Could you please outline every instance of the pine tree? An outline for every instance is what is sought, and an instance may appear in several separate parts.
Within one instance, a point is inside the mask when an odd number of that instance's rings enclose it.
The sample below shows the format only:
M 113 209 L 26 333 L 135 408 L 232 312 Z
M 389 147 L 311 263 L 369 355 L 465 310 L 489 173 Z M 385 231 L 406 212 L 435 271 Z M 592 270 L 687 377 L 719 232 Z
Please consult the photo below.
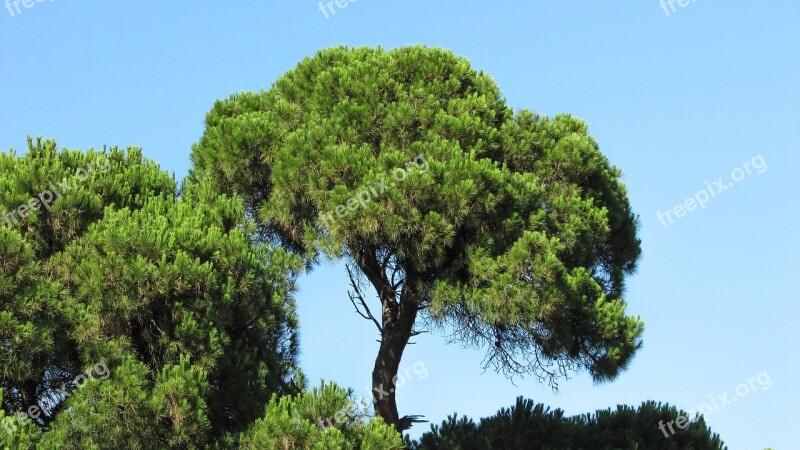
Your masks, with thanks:
M 486 348 L 486 365 L 512 376 L 532 373 L 553 384 L 573 370 L 586 369 L 596 381 L 610 380 L 623 371 L 641 345 L 642 321 L 625 313 L 624 278 L 634 271 L 640 252 L 636 218 L 631 210 L 620 171 L 608 163 L 582 121 L 564 114 L 550 119 L 525 110 L 516 113 L 507 105 L 494 81 L 448 51 L 417 46 L 388 51 L 370 48 L 338 48 L 321 51 L 278 79 L 268 91 L 238 94 L 216 103 L 207 116 L 205 133 L 192 152 L 194 178 L 210 177 L 220 191 L 240 195 L 250 216 L 259 219 L 259 235 L 305 257 L 310 268 L 324 255 L 347 262 L 353 288 L 350 299 L 361 315 L 376 324 L 382 339 L 372 375 L 376 413 L 399 429 L 407 428 L 415 418 L 398 416 L 393 383 L 408 339 L 430 328 L 452 332 L 454 341 Z M 381 304 L 371 309 L 363 285 L 371 285 Z
M 510 409 L 503 408 L 496 415 L 481 419 L 478 424 L 465 417 L 458 419 L 456 415 L 451 416 L 439 426 L 434 426 L 410 447 L 419 450 L 485 450 L 494 449 L 517 450 L 583 449 L 602 450 L 631 449 L 666 450 L 727 450 L 719 435 L 712 433 L 701 416 L 691 418 L 682 429 L 675 428 L 676 433 L 664 435 L 658 427 L 659 423 L 672 421 L 681 416 L 689 418 L 687 413 L 672 406 L 650 401 L 642 403 L 638 408 L 620 405 L 615 409 L 598 410 L 594 413 L 568 417 L 559 409 L 551 410 L 543 405 L 520 397 Z
M 179 192 L 173 179 L 135 149 L 101 152 L 57 151 L 55 142 L 36 140 L 25 155 L 0 154 L 0 209 L 17 211 L 16 221 L 0 227 L 0 343 L 0 384 L 4 414 L 26 413 L 30 418 L 7 423 L 6 437 L 24 448 L 31 439 L 38 440 L 39 448 L 204 448 L 224 436 L 245 430 L 261 415 L 273 395 L 293 394 L 305 383 L 297 367 L 297 323 L 292 295 L 295 275 L 303 261 L 281 249 L 253 241 L 254 228 L 238 199 L 218 196 L 209 184 L 198 180 Z M 58 192 L 37 210 L 21 216 L 19 206 L 50 188 L 50 181 Z M 33 423 L 44 433 L 32 433 Z M 63 178 L 66 188 L 57 187 Z
M 365 420 L 363 399 L 354 399 L 351 391 L 347 391 L 334 384 L 323 384 L 319 388 L 291 397 L 274 398 L 270 403 L 264 415 L 242 436 L 239 448 L 243 450 L 278 449 L 284 448 L 301 449 L 354 450 L 399 450 L 404 447 L 401 436 L 390 426 L 385 424 L 381 418 L 372 418 L 369 422 Z

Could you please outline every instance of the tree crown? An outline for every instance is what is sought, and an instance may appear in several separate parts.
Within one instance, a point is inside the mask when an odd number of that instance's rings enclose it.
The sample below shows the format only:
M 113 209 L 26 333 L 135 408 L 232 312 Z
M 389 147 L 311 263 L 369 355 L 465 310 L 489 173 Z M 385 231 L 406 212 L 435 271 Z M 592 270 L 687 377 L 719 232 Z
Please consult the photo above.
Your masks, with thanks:
M 321 51 L 278 79 L 268 91 L 238 94 L 216 104 L 207 116 L 205 133 L 191 153 L 195 168 L 191 176 L 211 176 L 220 190 L 242 195 L 249 212 L 259 217 L 264 235 L 305 256 L 310 265 L 322 254 L 351 261 L 377 291 L 385 306 L 401 308 L 404 301 L 419 309 L 429 325 L 447 327 L 457 340 L 486 347 L 487 363 L 510 374 L 534 373 L 552 382 L 571 368 L 586 367 L 596 380 L 610 379 L 625 367 L 641 344 L 642 321 L 625 314 L 624 277 L 634 271 L 640 253 L 636 217 L 631 210 L 620 171 L 608 163 L 582 121 L 565 114 L 549 119 L 525 110 L 513 113 L 492 79 L 449 51 L 420 47 L 407 47 L 389 51 L 378 48 L 335 48 Z

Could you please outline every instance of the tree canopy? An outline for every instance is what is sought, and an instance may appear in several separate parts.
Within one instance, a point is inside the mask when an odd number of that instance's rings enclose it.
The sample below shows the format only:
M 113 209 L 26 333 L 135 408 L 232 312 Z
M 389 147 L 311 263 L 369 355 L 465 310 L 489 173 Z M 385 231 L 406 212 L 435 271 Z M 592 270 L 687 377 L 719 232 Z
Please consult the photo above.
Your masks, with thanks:
M 241 201 L 215 194 L 208 184 L 194 183 L 179 192 L 173 179 L 134 148 L 102 152 L 58 151 L 55 142 L 36 140 L 25 155 L 0 154 L 0 209 L 17 211 L 16 220 L 0 227 L 0 363 L 2 406 L 7 416 L 22 412 L 27 418 L 7 417 L 2 432 L 10 447 L 41 438 L 41 448 L 202 448 L 226 433 L 242 431 L 263 415 L 271 396 L 297 393 L 304 382 L 297 366 L 297 324 L 293 304 L 294 275 L 303 262 L 286 251 L 254 242 Z M 28 212 L 18 208 L 35 198 L 50 198 Z
M 306 59 L 277 80 L 267 92 L 238 94 L 216 103 L 207 116 L 205 134 L 192 151 L 192 179 L 211 179 L 219 191 L 240 196 L 249 215 L 259 221 L 259 235 L 303 256 L 310 267 L 323 256 L 344 260 L 352 267 L 353 301 L 363 316 L 375 322 L 382 338 L 373 373 L 373 387 L 390 395 L 375 394 L 375 411 L 401 430 L 409 423 L 398 415 L 392 386 L 408 339 L 426 328 L 449 331 L 455 340 L 487 349 L 486 364 L 510 375 L 534 374 L 553 384 L 572 370 L 586 369 L 597 382 L 611 379 L 627 366 L 641 345 L 642 321 L 625 313 L 624 277 L 634 271 L 640 252 L 636 217 L 632 212 L 620 173 L 599 150 L 583 122 L 566 114 L 547 119 L 528 110 L 512 111 L 492 79 L 449 51 L 415 46 L 386 51 L 380 48 L 332 48 Z M 360 286 L 365 279 L 373 288 L 381 307 L 370 309 Z
M 674 435 L 664 435 L 656 425 L 660 422 L 668 422 L 680 416 L 688 417 L 687 413 L 671 406 L 650 401 L 642 403 L 638 408 L 620 405 L 615 409 L 598 410 L 593 414 L 566 417 L 561 409 L 551 410 L 543 405 L 520 397 L 510 409 L 503 408 L 496 415 L 481 419 L 478 424 L 465 417 L 451 416 L 439 426 L 434 426 L 411 446 L 417 450 L 487 450 L 491 449 L 520 450 L 590 449 L 595 450 L 633 449 L 641 448 L 651 450 L 723 450 L 728 449 L 716 434 L 712 433 L 701 416 L 694 418 Z

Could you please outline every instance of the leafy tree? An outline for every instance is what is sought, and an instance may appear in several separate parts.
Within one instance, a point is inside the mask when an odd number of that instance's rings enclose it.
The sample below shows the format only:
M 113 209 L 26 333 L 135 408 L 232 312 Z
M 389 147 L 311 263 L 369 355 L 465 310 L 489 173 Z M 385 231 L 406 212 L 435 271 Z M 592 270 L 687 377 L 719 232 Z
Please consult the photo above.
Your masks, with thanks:
M 207 116 L 205 134 L 192 150 L 193 178 L 212 178 L 219 191 L 241 195 L 249 215 L 260 218 L 260 235 L 304 256 L 309 268 L 323 256 L 344 260 L 351 270 L 352 300 L 361 315 L 376 323 L 382 338 L 372 375 L 376 413 L 399 429 L 406 429 L 415 418 L 398 416 L 393 385 L 405 347 L 412 336 L 429 328 L 453 332 L 452 339 L 487 349 L 486 364 L 509 375 L 534 374 L 554 384 L 571 370 L 586 369 L 597 381 L 610 380 L 624 369 L 641 345 L 642 321 L 625 314 L 624 277 L 634 271 L 640 252 L 636 226 L 619 170 L 609 164 L 582 122 L 565 114 L 549 119 L 525 110 L 513 113 L 490 77 L 471 68 L 467 61 L 441 49 L 410 47 L 389 51 L 370 48 L 338 48 L 321 51 L 278 79 L 268 91 L 240 94 L 216 103 Z M 369 309 L 361 283 L 372 285 L 381 307 Z
M 322 384 L 319 388 L 291 397 L 273 398 L 268 407 L 264 416 L 256 422 L 252 428 L 242 435 L 240 446 L 241 450 L 254 450 L 268 448 L 316 449 L 337 450 L 390 450 L 403 448 L 402 437 L 390 426 L 385 424 L 381 418 L 375 418 L 365 423 L 363 413 L 352 396 L 352 392 L 346 391 L 334 384 Z
M 113 148 L 109 158 L 94 152 L 56 152 L 55 143 L 37 141 L 35 145 L 29 140 L 28 154 L 18 159 L 13 152 L 0 154 L 0 211 L 3 221 L 0 228 L 0 253 L 4 262 L 0 276 L 0 297 L 3 307 L 0 313 L 0 338 L 4 344 L 0 358 L 0 386 L 5 389 L 3 407 L 7 410 L 25 410 L 37 404 L 39 393 L 54 390 L 80 373 L 80 358 L 74 345 L 63 337 L 69 333 L 62 290 L 44 263 L 63 250 L 75 238 L 85 233 L 89 225 L 102 217 L 104 207 L 111 204 L 138 209 L 148 197 L 170 192 L 174 183 L 151 164 L 145 164 L 135 150 L 127 157 Z M 92 173 L 80 174 L 85 180 L 79 182 L 78 170 L 86 170 L 87 166 Z M 39 422 L 45 426 L 52 417 L 44 416 Z
M 684 429 L 675 428 L 676 434 L 665 436 L 658 426 L 659 422 L 669 422 L 682 415 L 688 417 L 686 413 L 668 405 L 652 402 L 645 402 L 637 409 L 621 405 L 615 410 L 608 409 L 573 417 L 566 417 L 560 409 L 553 410 L 519 397 L 515 405 L 508 409 L 503 408 L 494 416 L 482 419 L 478 425 L 464 416 L 458 420 L 454 414 L 439 426 L 432 426 L 431 431 L 424 434 L 418 442 L 414 442 L 411 447 L 418 450 L 484 450 L 495 449 L 518 450 L 546 450 L 567 449 L 584 450 L 644 449 L 653 450 L 723 450 L 727 448 L 716 434 L 707 427 L 702 417 L 698 417 L 688 423 Z
M 239 200 L 217 195 L 210 185 L 201 181 L 186 186 L 179 196 L 174 180 L 134 149 L 98 152 L 57 151 L 55 141 L 30 141 L 27 155 L 0 154 L 0 211 L 18 211 L 0 230 L 0 384 L 4 413 L 26 412 L 43 433 L 31 434 L 30 421 L 6 417 L 8 438 L 24 449 L 35 436 L 40 448 L 202 448 L 227 433 L 242 432 L 260 416 L 272 396 L 295 393 L 305 382 L 296 366 L 297 338 L 293 299 L 293 279 L 303 262 L 286 251 L 252 241 L 253 228 Z M 62 181 L 66 184 L 36 210 L 20 212 L 19 206 Z M 106 377 L 84 377 L 100 364 L 107 368 Z

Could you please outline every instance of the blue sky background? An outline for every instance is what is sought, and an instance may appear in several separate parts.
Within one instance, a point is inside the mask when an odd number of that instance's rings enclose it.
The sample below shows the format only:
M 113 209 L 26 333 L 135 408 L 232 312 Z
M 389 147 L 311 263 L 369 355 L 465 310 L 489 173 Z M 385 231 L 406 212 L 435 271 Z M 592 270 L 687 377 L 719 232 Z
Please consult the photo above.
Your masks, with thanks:
M 326 20 L 315 1 L 165 2 L 44 1 L 13 15 L 0 9 L 0 148 L 24 150 L 26 135 L 57 138 L 60 147 L 77 148 L 136 145 L 180 179 L 188 172 L 190 145 L 202 136 L 204 116 L 215 100 L 239 91 L 266 89 L 277 77 L 320 48 L 342 44 L 394 47 L 417 43 L 452 49 L 495 78 L 510 105 L 550 115 L 566 111 L 584 119 L 610 160 L 622 168 L 634 208 L 641 216 L 644 254 L 637 274 L 628 281 L 629 311 L 642 316 L 646 324 L 644 347 L 626 372 L 611 384 L 595 386 L 585 373 L 563 383 L 557 395 L 533 378 L 511 382 L 501 375 L 481 370 L 482 352 L 445 344 L 441 335 L 422 335 L 407 350 L 401 369 L 422 360 L 429 376 L 408 382 L 397 394 L 401 414 L 421 414 L 438 423 L 454 411 L 476 418 L 492 414 L 521 395 L 574 414 L 652 399 L 690 410 L 725 392 L 732 398 L 738 385 L 766 371 L 772 388 L 754 382 L 755 390 L 707 416 L 707 421 L 733 449 L 800 448 L 796 425 L 800 366 L 798 273 L 800 268 L 798 127 L 800 118 L 800 3 L 795 0 L 747 1 L 695 1 L 667 16 L 655 0 L 628 2 L 549 1 L 455 2 L 357 0 Z M 325 265 L 299 280 L 298 306 L 302 327 L 302 364 L 312 382 L 325 376 L 366 395 L 377 347 L 375 327 L 354 314 L 348 301 L 345 272 L 341 265 Z M 664 227 L 656 217 L 719 178 L 760 154 L 768 170 L 749 175 L 699 209 Z M 411 430 L 415 436 L 427 429 L 424 424 Z

